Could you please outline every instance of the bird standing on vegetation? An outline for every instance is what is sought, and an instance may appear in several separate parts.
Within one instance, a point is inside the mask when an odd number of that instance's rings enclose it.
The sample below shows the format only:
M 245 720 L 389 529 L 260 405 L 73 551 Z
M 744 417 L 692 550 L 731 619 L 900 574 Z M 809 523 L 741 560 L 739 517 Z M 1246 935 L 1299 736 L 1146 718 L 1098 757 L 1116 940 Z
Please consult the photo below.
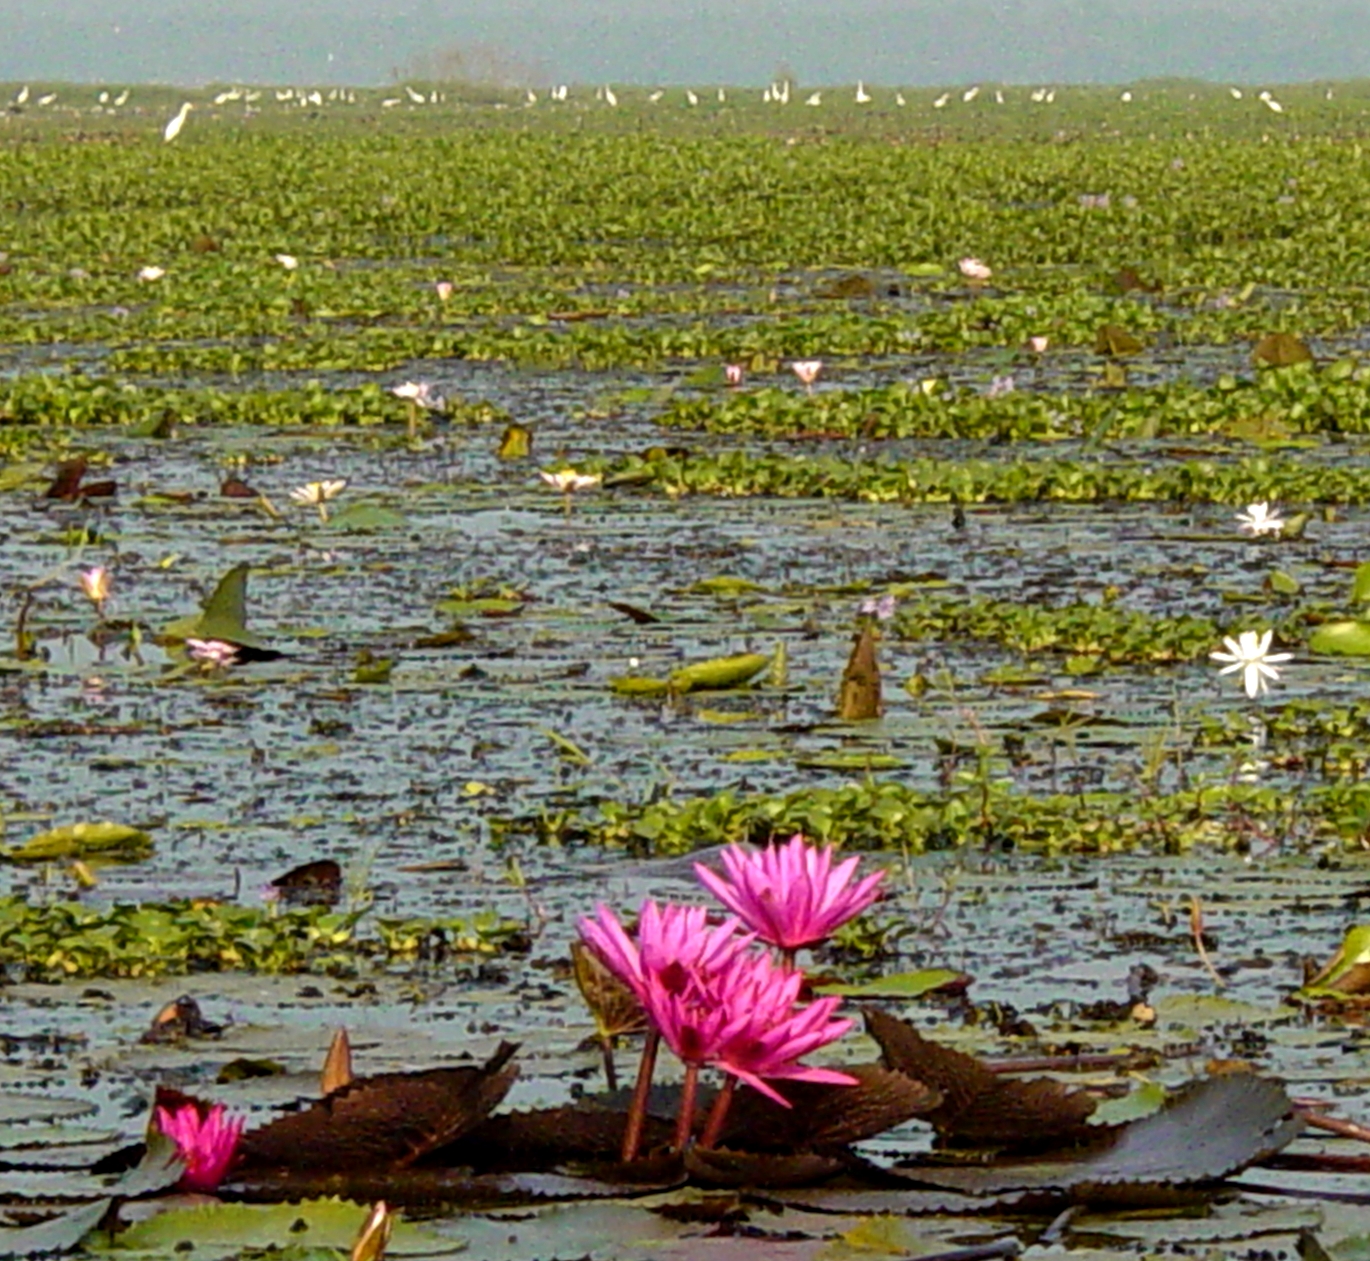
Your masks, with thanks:
M 863 80 L 858 80 L 855 93 L 855 102 L 859 104 L 869 103 L 872 99 L 870 94 L 866 91 Z
M 166 125 L 163 133 L 165 142 L 169 143 L 175 140 L 180 133 L 193 106 L 192 102 L 183 102 L 178 112 Z

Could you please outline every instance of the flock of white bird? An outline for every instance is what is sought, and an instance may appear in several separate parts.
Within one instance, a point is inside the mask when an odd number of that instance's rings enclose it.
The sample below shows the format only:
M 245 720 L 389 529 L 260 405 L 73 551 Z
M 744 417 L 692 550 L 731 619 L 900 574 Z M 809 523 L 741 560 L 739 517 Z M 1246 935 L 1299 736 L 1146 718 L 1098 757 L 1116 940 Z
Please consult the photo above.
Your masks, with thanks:
M 285 107 L 321 108 L 327 105 L 356 105 L 360 102 L 354 89 L 332 88 L 327 91 L 287 87 L 273 91 L 275 101 Z M 432 88 L 425 93 L 405 83 L 402 95 L 385 96 L 378 102 L 382 108 L 433 106 L 446 102 L 446 93 Z M 247 111 L 255 111 L 264 94 L 260 89 L 234 87 L 219 91 L 211 100 L 217 108 L 241 102 Z M 114 113 L 129 103 L 131 89 L 125 88 L 116 95 L 102 88 L 92 105 L 71 107 L 98 113 Z M 21 110 L 30 105 L 46 108 L 57 104 L 60 95 L 54 90 L 34 98 L 27 83 L 15 95 L 10 106 Z M 760 96 L 764 104 L 789 105 L 793 85 L 787 80 L 778 80 L 765 87 Z M 165 142 L 174 141 L 181 133 L 195 104 L 186 100 L 165 125 L 163 132 Z M 721 86 L 704 93 L 691 88 L 683 88 L 684 103 L 690 108 L 698 107 L 710 92 L 720 104 L 728 101 L 727 91 Z M 1028 102 L 1050 106 L 1058 99 L 1056 87 L 1037 87 L 1027 94 Z M 613 109 L 620 104 L 620 97 L 608 83 L 594 89 L 594 99 Z M 553 103 L 569 102 L 572 98 L 570 85 L 560 83 L 546 91 L 545 99 Z M 1276 114 L 1285 113 L 1285 106 L 1268 90 L 1261 90 L 1254 99 Z M 820 88 L 809 93 L 802 102 L 808 107 L 818 107 L 836 94 Z M 853 99 L 857 105 L 872 105 L 877 97 L 858 79 Z M 931 100 L 931 108 L 941 110 L 951 104 L 957 94 L 947 90 Z M 982 94 L 978 83 L 958 92 L 961 103 L 970 104 Z M 897 107 L 907 107 L 910 98 L 902 91 L 894 91 L 888 99 Z M 666 89 L 654 89 L 645 96 L 653 105 L 667 99 Z M 529 107 L 539 104 L 540 94 L 531 88 L 525 91 L 524 104 Z M 998 106 L 1008 103 L 1004 88 L 993 89 L 993 100 Z M 1232 85 L 1228 90 L 1233 100 L 1244 100 L 1243 89 Z M 1119 98 L 1124 104 L 1133 102 L 1133 91 L 1124 90 Z M 1330 101 L 1334 93 L 1329 87 L 1325 95 Z

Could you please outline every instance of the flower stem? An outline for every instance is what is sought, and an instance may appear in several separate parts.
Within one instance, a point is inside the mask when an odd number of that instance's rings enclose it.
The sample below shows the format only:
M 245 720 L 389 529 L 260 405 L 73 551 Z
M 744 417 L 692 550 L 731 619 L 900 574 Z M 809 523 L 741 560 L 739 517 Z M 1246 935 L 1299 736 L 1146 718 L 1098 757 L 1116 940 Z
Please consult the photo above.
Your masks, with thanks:
M 637 1157 L 645 1121 L 646 1108 L 661 1035 L 656 1029 L 650 1029 L 647 1033 L 623 1140 L 621 1155 L 622 1162 L 626 1164 L 634 1161 Z
M 708 1116 L 704 1130 L 699 1142 L 700 1148 L 711 1149 L 715 1147 L 720 1136 L 738 1081 L 735 1076 L 728 1074 L 725 1078 L 724 1084 L 715 1099 Z
M 688 1146 L 693 1124 L 698 1085 L 699 1064 L 689 1062 L 686 1067 L 674 1140 L 674 1148 L 678 1154 L 683 1154 Z

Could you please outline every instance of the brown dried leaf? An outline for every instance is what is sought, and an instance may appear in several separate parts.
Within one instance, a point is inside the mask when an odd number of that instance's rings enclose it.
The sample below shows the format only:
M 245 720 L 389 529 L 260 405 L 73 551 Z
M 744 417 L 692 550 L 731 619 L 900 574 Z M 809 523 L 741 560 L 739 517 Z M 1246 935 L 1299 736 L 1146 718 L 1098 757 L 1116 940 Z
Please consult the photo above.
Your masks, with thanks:
M 1048 1079 L 1024 1081 L 996 1074 L 974 1057 L 940 1045 L 920 1035 L 911 1025 L 876 1009 L 866 1010 L 867 1031 L 880 1044 L 886 1065 L 936 1089 L 944 1096 L 940 1105 L 925 1117 L 943 1137 L 959 1144 L 1037 1149 L 1065 1145 L 1097 1134 L 1097 1129 L 1086 1124 L 1097 1103 L 1092 1097 Z
M 351 1084 L 355 1078 L 353 1070 L 350 1042 L 346 1029 L 340 1027 L 335 1033 L 325 1057 L 321 1072 L 321 1093 L 326 1096 Z
M 853 648 L 841 680 L 837 705 L 837 718 L 846 721 L 863 721 L 879 718 L 883 710 L 880 672 L 876 649 L 876 630 L 867 624 L 855 638 Z
M 647 1027 L 646 1015 L 632 990 L 614 974 L 600 958 L 581 941 L 575 940 L 570 944 L 574 979 L 595 1021 L 599 1038 L 611 1040 L 619 1036 L 643 1032 Z
M 507 1112 L 491 1117 L 436 1157 L 482 1170 L 546 1170 L 563 1163 L 577 1161 L 616 1161 L 621 1150 L 627 1117 L 625 1095 L 620 1109 L 593 1102 L 524 1111 Z M 668 1117 L 648 1115 L 644 1125 L 642 1148 L 645 1152 L 669 1144 L 674 1128 Z
M 43 497 L 52 500 L 73 501 L 81 497 L 80 485 L 89 464 L 85 456 L 78 456 L 72 459 L 59 463 L 53 480 L 45 491 Z
M 753 1152 L 792 1152 L 808 1150 L 828 1150 L 864 1140 L 917 1116 L 925 1116 L 939 1105 L 942 1096 L 934 1088 L 905 1074 L 874 1064 L 845 1066 L 843 1070 L 858 1079 L 854 1086 L 785 1081 L 773 1083 L 778 1092 L 794 1105 L 786 1110 L 756 1091 L 743 1087 L 734 1099 L 721 1139 L 722 1147 Z
M 287 1115 L 243 1135 L 239 1165 L 253 1175 L 265 1170 L 306 1170 L 319 1175 L 328 1171 L 381 1170 L 407 1167 L 426 1153 L 451 1142 L 479 1124 L 503 1098 L 519 1073 L 510 1061 L 518 1045 L 505 1042 L 485 1065 L 385 1074 L 357 1079 L 298 1113 Z

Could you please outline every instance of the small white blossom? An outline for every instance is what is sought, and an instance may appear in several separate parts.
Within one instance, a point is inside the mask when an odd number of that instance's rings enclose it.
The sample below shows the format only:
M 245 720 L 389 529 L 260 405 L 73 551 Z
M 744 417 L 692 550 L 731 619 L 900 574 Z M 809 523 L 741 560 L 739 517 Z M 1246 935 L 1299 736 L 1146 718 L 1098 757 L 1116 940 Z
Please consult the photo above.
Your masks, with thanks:
M 812 386 L 821 372 L 823 365 L 822 360 L 807 360 L 803 361 L 795 361 L 790 364 L 791 370 L 800 382 L 811 392 Z
M 969 256 L 961 258 L 958 262 L 958 268 L 962 276 L 973 281 L 986 281 L 992 277 L 992 270 L 988 265 L 978 258 Z
M 1292 660 L 1293 653 L 1270 653 L 1274 630 L 1267 629 L 1263 632 L 1244 631 L 1236 638 L 1224 637 L 1224 651 L 1218 650 L 1209 654 L 1212 660 L 1225 663 L 1218 673 L 1223 674 L 1241 672 L 1243 685 L 1249 698 L 1254 699 L 1268 691 L 1269 683 L 1280 679 L 1277 666 Z
M 1286 523 L 1278 514 L 1277 510 L 1272 508 L 1267 501 L 1248 504 L 1245 511 L 1237 514 L 1237 519 L 1241 530 L 1255 537 L 1267 534 L 1279 535 L 1285 527 Z
M 313 506 L 317 507 L 321 521 L 326 522 L 328 518 L 326 503 L 341 494 L 348 484 L 348 480 L 343 478 L 308 483 L 293 489 L 289 492 L 291 500 L 303 506 Z
M 292 271 L 297 269 L 299 265 L 299 260 L 295 256 L 284 253 L 279 253 L 274 255 L 275 261 L 288 271 Z
M 550 486 L 564 494 L 568 494 L 598 486 L 602 481 L 602 474 L 582 474 L 570 467 L 554 472 L 540 472 L 541 479 Z
M 140 269 L 137 275 L 138 280 L 145 282 L 153 282 L 163 278 L 166 274 L 166 269 L 159 266 L 151 265 L 146 265 Z
M 406 381 L 391 388 L 391 393 L 397 397 L 413 403 L 417 406 L 430 411 L 442 411 L 446 405 L 445 397 L 435 391 L 431 383 L 426 381 Z

